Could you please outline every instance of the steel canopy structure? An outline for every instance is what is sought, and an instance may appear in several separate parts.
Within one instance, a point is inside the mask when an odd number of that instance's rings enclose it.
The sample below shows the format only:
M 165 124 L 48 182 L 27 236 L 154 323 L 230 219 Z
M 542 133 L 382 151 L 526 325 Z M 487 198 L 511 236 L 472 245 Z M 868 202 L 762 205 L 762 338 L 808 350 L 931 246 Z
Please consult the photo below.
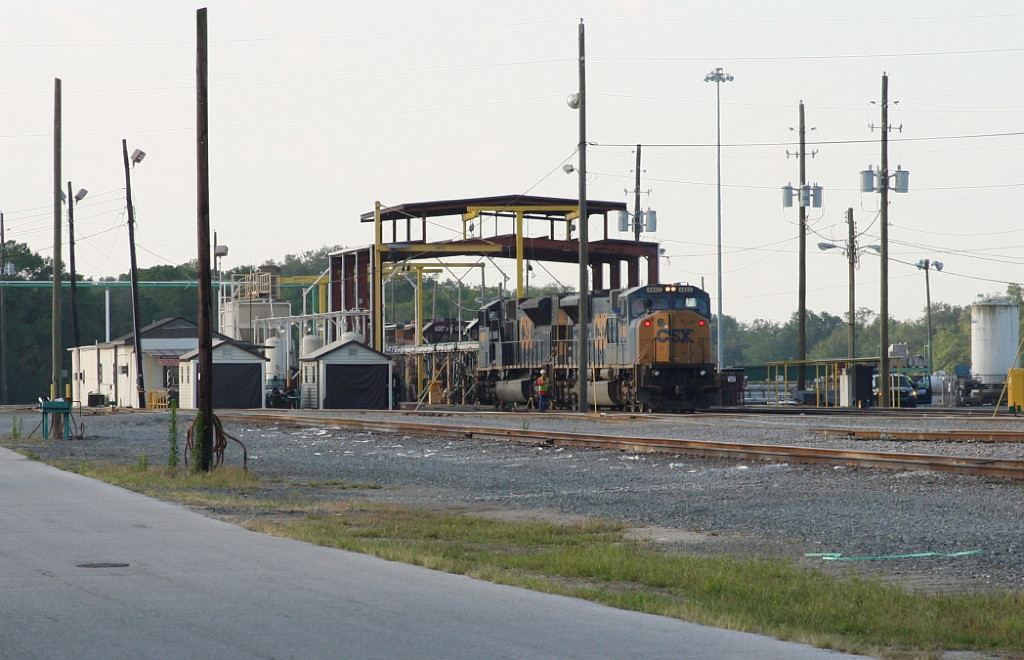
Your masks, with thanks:
M 338 252 L 330 256 L 331 311 L 365 310 L 371 317 L 369 345 L 383 351 L 383 327 L 382 286 L 384 271 L 394 264 L 423 260 L 439 260 L 450 257 L 490 257 L 516 260 L 516 297 L 524 298 L 524 262 L 528 260 L 559 263 L 579 263 L 579 246 L 575 224 L 579 216 L 579 200 L 516 195 L 433 201 L 386 206 L 377 204 L 375 209 L 360 216 L 360 222 L 376 224 L 374 245 Z M 648 284 L 659 282 L 659 243 L 608 238 L 608 213 L 627 210 L 626 202 L 587 200 L 587 217 L 601 216 L 604 239 L 588 241 L 588 252 L 591 269 L 592 290 L 622 288 L 622 266 L 626 267 L 626 287 L 640 286 L 642 260 L 646 260 Z M 446 235 L 442 240 L 430 240 L 430 232 Z M 605 270 L 609 281 L 605 286 Z

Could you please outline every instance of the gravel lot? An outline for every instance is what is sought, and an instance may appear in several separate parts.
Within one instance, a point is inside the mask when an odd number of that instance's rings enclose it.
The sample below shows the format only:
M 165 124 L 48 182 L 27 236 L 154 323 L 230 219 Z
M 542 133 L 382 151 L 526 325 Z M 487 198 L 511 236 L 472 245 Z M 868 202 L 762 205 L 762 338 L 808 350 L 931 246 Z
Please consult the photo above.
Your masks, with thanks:
M 294 490 L 315 497 L 362 498 L 507 517 L 542 517 L 563 520 L 590 517 L 625 520 L 640 534 L 663 543 L 670 551 L 784 557 L 831 572 L 875 574 L 923 590 L 974 590 L 996 588 L 1024 591 L 1024 482 L 944 474 L 725 461 L 674 455 L 518 445 L 500 441 L 431 436 L 410 436 L 312 426 L 300 427 L 256 421 L 226 421 L 225 428 L 248 446 L 250 469 L 264 478 L 268 490 Z M 856 448 L 877 451 L 944 453 L 968 456 L 1024 457 L 1022 445 L 979 443 L 900 443 L 857 441 L 813 432 L 817 428 L 959 429 L 970 428 L 1013 428 L 1021 422 L 1011 419 L 916 418 L 698 415 L 616 421 L 614 417 L 546 416 L 524 414 L 411 417 L 415 422 L 558 430 L 623 435 Z M 67 442 L 30 440 L 17 443 L 46 459 L 136 461 L 145 454 L 152 466 L 166 463 L 169 412 L 125 413 L 86 411 L 75 420 L 84 427 L 84 437 Z M 8 407 L 0 410 L 0 435 L 9 435 L 13 416 L 20 418 L 23 437 L 40 421 L 38 411 Z M 326 481 L 372 484 L 383 488 L 343 490 L 302 487 L 305 483 Z M 226 463 L 241 465 L 241 448 L 230 442 Z M 839 553 L 851 561 L 827 561 L 808 553 Z M 178 416 L 182 433 L 192 417 L 184 413 Z M 371 419 L 387 414 L 353 412 L 348 414 Z M 893 557 L 935 552 L 923 557 Z

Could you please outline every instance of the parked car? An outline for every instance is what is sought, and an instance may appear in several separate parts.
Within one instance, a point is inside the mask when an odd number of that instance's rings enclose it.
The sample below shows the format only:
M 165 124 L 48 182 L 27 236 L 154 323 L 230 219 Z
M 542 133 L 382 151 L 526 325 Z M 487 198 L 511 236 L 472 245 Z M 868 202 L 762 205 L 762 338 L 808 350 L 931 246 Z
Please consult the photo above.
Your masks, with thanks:
M 904 374 L 890 374 L 891 380 L 890 389 L 891 407 L 910 408 L 917 407 L 917 391 L 909 377 Z M 879 383 L 878 374 L 872 375 L 872 391 L 875 402 L 879 401 Z

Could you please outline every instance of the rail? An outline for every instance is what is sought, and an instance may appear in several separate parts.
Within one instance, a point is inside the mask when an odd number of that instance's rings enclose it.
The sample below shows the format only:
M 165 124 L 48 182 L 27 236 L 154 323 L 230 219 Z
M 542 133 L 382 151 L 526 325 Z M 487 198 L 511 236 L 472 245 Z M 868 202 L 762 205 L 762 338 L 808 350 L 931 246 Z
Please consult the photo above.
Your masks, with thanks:
M 749 444 L 662 438 L 640 438 L 597 436 L 591 434 L 521 429 L 504 429 L 473 426 L 456 426 L 397 420 L 379 420 L 342 418 L 319 415 L 244 414 L 221 413 L 221 419 L 235 418 L 239 420 L 326 426 L 383 432 L 503 440 L 535 445 L 558 446 L 574 446 L 654 453 L 671 453 L 714 458 L 833 465 L 911 471 L 933 471 L 975 476 L 999 477 L 1020 480 L 1024 479 L 1024 460 L 982 458 L 884 452 L 872 452 L 776 445 Z

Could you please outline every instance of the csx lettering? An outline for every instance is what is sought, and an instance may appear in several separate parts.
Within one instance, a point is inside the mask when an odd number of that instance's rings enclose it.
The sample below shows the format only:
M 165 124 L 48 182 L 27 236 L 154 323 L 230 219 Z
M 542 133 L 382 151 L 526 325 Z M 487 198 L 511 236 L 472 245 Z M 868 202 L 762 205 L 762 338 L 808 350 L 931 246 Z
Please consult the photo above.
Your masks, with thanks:
M 671 329 L 663 328 L 657 332 L 656 339 L 660 342 L 685 343 L 693 343 L 691 336 L 693 328 L 677 329 Z

